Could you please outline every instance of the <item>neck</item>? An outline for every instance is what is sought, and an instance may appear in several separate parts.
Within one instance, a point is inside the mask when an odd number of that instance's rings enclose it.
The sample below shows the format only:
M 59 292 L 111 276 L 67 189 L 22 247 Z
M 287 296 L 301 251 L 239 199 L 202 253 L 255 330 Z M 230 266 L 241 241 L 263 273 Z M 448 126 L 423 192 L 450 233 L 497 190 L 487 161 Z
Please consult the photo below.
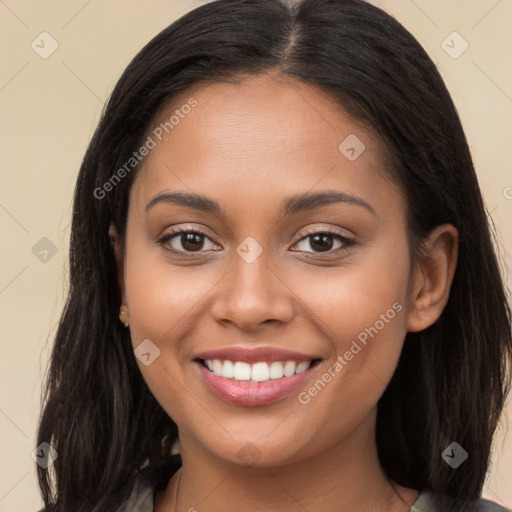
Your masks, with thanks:
M 220 459 L 187 437 L 179 437 L 183 463 L 181 471 L 177 472 L 171 480 L 166 490 L 157 502 L 156 512 L 178 512 L 185 511 L 218 512 L 222 510 L 239 510 L 245 512 L 254 512 L 264 510 L 270 512 L 317 510 L 333 511 L 338 510 L 407 512 L 419 493 L 392 483 L 386 476 L 379 464 L 374 432 L 374 414 L 365 424 L 360 426 L 341 442 L 311 456 L 281 465 L 259 467 L 255 465 L 251 467 Z

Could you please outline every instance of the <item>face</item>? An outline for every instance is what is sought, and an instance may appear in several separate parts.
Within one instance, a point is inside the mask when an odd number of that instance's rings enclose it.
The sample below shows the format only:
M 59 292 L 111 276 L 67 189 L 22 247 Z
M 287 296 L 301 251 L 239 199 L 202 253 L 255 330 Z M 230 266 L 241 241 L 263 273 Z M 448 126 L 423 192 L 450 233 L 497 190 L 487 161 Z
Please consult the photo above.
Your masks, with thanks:
M 133 346 L 143 356 L 137 361 L 145 379 L 157 400 L 178 425 L 182 450 L 193 448 L 234 463 L 251 462 L 269 466 L 302 460 L 338 445 L 374 420 L 377 403 L 396 367 L 407 329 L 407 301 L 410 267 L 404 200 L 381 164 L 382 146 L 371 131 L 345 113 L 337 103 L 318 89 L 288 77 L 252 76 L 237 83 L 198 84 L 173 101 L 151 126 L 149 151 L 131 189 L 125 245 L 122 288 L 128 313 Z

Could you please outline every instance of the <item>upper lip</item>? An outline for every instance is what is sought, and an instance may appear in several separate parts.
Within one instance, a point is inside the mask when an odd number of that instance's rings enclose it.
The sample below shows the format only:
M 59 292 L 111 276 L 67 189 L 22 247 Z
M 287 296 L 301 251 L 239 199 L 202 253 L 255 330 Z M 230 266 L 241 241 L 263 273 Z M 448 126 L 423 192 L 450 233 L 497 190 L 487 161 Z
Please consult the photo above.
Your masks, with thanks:
M 241 346 L 232 346 L 214 350 L 206 351 L 196 355 L 195 359 L 210 360 L 216 359 L 221 360 L 241 361 L 242 362 L 252 363 L 268 361 L 309 361 L 321 358 L 315 356 L 296 352 L 284 349 L 273 347 L 246 348 Z

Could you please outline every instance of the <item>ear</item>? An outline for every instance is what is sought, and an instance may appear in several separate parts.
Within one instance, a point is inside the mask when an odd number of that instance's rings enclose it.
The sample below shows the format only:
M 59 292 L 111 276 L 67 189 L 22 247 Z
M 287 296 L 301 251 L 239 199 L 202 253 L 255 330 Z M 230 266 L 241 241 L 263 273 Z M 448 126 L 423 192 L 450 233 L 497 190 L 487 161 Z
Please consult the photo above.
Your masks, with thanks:
M 410 288 L 410 294 L 408 305 L 407 330 L 411 332 L 421 331 L 435 323 L 440 316 L 448 300 L 451 286 L 457 263 L 459 238 L 457 229 L 452 224 L 444 224 L 433 230 L 424 242 L 424 247 L 414 265 L 411 275 L 412 282 Z
M 111 245 L 113 250 L 117 268 L 117 278 L 120 290 L 121 298 L 121 306 L 124 306 L 126 310 L 125 286 L 124 281 L 124 249 L 117 229 L 113 223 L 111 223 L 109 229 L 109 236 L 111 241 Z

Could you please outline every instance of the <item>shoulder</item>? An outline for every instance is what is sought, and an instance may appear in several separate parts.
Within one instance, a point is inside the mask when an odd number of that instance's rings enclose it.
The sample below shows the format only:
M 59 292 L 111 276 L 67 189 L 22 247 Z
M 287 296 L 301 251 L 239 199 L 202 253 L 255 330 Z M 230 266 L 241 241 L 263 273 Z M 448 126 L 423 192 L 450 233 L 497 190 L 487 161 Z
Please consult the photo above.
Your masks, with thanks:
M 437 508 L 435 507 L 434 496 L 429 490 L 423 490 L 420 494 L 417 499 L 411 507 L 409 512 L 442 512 Z M 507 508 L 487 499 L 480 499 L 475 503 L 474 512 L 512 512 L 512 509 Z
M 173 456 L 166 465 L 157 470 L 148 466 L 142 469 L 114 495 L 113 495 L 105 506 L 109 512 L 153 512 L 154 508 L 154 497 L 157 492 L 165 487 L 171 476 L 178 470 L 181 465 L 181 458 L 179 454 Z M 45 512 L 45 507 L 37 512 Z
M 165 487 L 173 474 L 178 470 L 181 465 L 181 457 L 178 455 L 172 457 L 170 461 L 162 468 L 158 470 L 148 467 L 141 470 L 131 482 L 127 483 L 113 499 L 111 506 L 108 508 L 118 512 L 153 512 L 154 508 L 154 497 L 157 492 Z
M 138 473 L 136 477 L 122 488 L 120 492 L 113 497 L 112 501 L 108 507 L 120 512 L 125 510 L 127 511 L 153 512 L 153 495 L 155 491 L 155 487 L 156 483 L 150 468 L 145 468 Z

